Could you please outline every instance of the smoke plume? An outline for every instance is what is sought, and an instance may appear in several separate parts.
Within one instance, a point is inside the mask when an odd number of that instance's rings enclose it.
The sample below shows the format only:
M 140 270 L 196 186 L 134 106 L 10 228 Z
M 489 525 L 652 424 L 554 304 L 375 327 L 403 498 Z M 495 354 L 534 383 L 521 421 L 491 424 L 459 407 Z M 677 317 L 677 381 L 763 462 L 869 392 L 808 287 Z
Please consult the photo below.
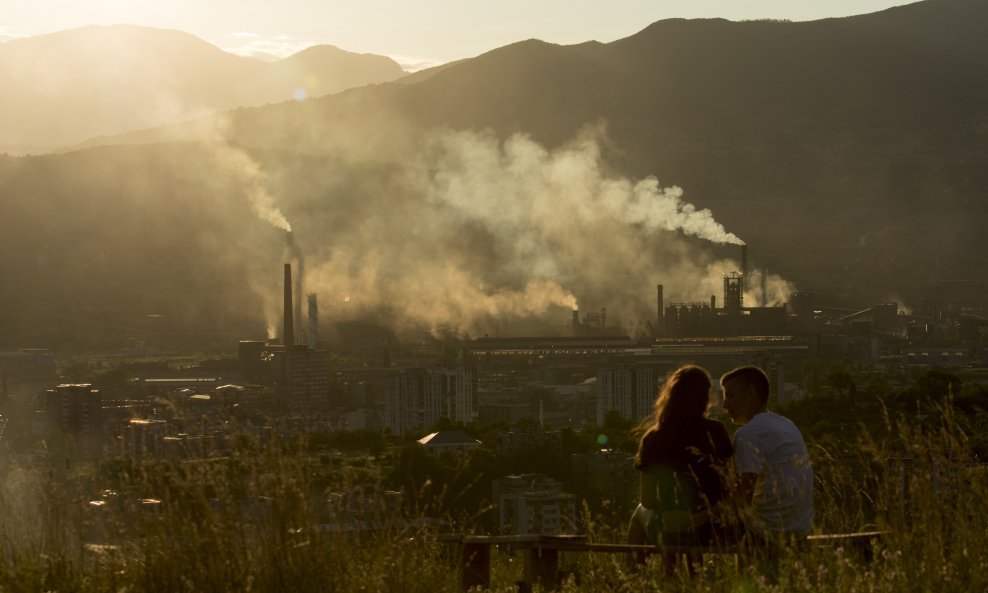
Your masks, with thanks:
M 715 220 L 711 212 L 684 201 L 682 188 L 662 186 L 655 177 L 635 180 L 609 174 L 600 149 L 600 130 L 589 130 L 559 149 L 549 150 L 522 134 L 502 141 L 492 134 L 463 131 L 437 131 L 430 135 L 413 161 L 393 164 L 376 181 L 325 199 L 332 205 L 318 215 L 294 218 L 303 235 L 322 238 L 306 253 L 309 265 L 304 282 L 309 290 L 319 293 L 326 319 L 339 319 L 386 310 L 390 319 L 435 329 L 448 328 L 473 334 L 489 331 L 502 320 L 540 317 L 563 332 L 578 301 L 589 311 L 606 305 L 609 317 L 629 332 L 639 331 L 655 316 L 654 284 L 664 282 L 668 301 L 705 300 L 722 293 L 723 274 L 739 269 L 724 246 L 742 243 Z M 772 301 L 788 287 L 778 276 L 766 278 L 766 292 L 772 292 Z M 324 191 L 341 193 L 338 180 Z
M 744 295 L 744 303 L 749 306 L 780 306 L 786 303 L 794 290 L 795 286 L 777 274 L 773 274 L 761 269 L 757 269 L 749 271 L 748 288 Z
M 291 233 L 292 227 L 280 209 L 276 206 L 274 197 L 267 188 L 267 181 L 266 176 L 256 161 L 241 149 L 229 144 L 213 144 L 217 163 L 222 167 L 220 173 L 228 175 L 232 178 L 240 180 L 245 196 L 255 214 L 261 219 L 278 229 Z

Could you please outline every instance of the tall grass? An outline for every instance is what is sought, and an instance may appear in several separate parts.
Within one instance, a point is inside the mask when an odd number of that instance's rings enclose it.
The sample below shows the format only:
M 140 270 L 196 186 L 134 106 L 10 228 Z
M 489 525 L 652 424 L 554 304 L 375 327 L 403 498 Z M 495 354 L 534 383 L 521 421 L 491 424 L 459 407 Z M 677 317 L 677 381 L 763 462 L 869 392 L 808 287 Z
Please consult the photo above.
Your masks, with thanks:
M 313 487 L 312 460 L 285 452 L 266 454 L 248 454 L 213 460 L 131 463 L 101 474 L 91 467 L 80 467 L 62 476 L 50 469 L 5 466 L 0 498 L 0 591 L 125 591 L 129 592 L 326 591 L 442 591 L 446 585 L 452 591 L 456 581 L 450 563 L 440 561 L 438 546 L 424 544 L 423 533 L 396 522 L 377 531 L 360 534 L 325 532 L 317 527 L 328 519 L 324 495 Z M 111 482 L 114 490 L 101 497 L 94 494 Z M 100 505 L 92 505 L 89 497 L 99 498 Z
M 249 449 L 217 460 L 117 463 L 98 468 L 21 467 L 7 459 L 0 468 L 0 591 L 145 592 L 208 591 L 457 591 L 456 553 L 429 539 L 427 531 L 397 522 L 377 531 L 361 533 L 324 532 L 313 527 L 328 520 L 324 491 L 365 480 L 366 474 L 353 474 L 336 467 L 328 479 L 316 460 L 299 452 Z M 948 406 L 924 421 L 888 419 L 881 436 L 859 433 L 810 443 L 815 470 L 816 528 L 823 533 L 874 529 L 887 530 L 869 563 L 849 548 L 833 547 L 790 553 L 770 572 L 764 565 L 714 556 L 692 578 L 684 571 L 668 577 L 655 562 L 634 570 L 621 555 L 564 554 L 562 591 L 701 591 L 738 593 L 752 591 L 879 591 L 988 591 L 988 513 L 988 471 L 973 460 L 966 434 Z M 622 511 L 584 509 L 582 524 L 593 541 L 622 541 L 627 519 Z M 492 573 L 494 590 L 510 590 L 521 575 L 521 561 L 507 553 L 495 553 Z M 107 487 L 117 492 L 101 498 L 98 493 Z M 89 504 L 92 497 L 105 501 L 100 507 Z

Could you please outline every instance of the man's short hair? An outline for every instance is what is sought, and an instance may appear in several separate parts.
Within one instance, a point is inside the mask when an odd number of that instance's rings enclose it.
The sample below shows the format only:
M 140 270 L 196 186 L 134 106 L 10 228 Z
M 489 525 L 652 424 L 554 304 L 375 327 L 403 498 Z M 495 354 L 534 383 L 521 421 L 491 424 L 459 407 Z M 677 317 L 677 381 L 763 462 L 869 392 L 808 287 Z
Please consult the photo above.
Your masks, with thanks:
M 761 368 L 754 366 L 742 366 L 728 372 L 720 379 L 721 386 L 723 386 L 729 381 L 737 379 L 752 387 L 763 403 L 768 403 L 770 386 L 768 376 Z

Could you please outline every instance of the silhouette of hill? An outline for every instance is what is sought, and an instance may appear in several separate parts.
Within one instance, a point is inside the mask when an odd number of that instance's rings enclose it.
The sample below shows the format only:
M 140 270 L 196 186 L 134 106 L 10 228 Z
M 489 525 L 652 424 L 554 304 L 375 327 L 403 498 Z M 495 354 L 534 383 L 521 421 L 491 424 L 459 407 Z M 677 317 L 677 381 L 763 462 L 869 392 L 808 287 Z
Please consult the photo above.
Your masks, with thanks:
M 988 41 L 978 29 L 988 18 L 988 4 L 978 0 L 929 0 L 868 15 L 810 22 L 662 20 L 621 41 L 560 46 L 534 40 L 516 43 L 399 83 L 357 88 L 317 99 L 240 109 L 212 118 L 94 140 L 86 145 L 147 143 L 203 138 L 202 129 L 222 130 L 222 139 L 253 151 L 274 151 L 280 173 L 271 180 L 301 213 L 335 216 L 356 225 L 375 215 L 370 203 L 384 211 L 404 202 L 379 181 L 419 151 L 432 129 L 490 130 L 501 139 L 520 131 L 551 149 L 569 142 L 582 127 L 604 123 L 607 138 L 600 147 L 614 172 L 638 178 L 654 173 L 664 185 L 682 185 L 691 204 L 711 209 L 719 222 L 749 243 L 752 260 L 791 279 L 799 288 L 822 292 L 837 302 L 896 299 L 918 304 L 928 283 L 947 278 L 988 279 L 988 255 L 981 245 L 981 231 L 988 222 L 988 168 Z M 29 165 L 56 172 L 92 155 L 89 149 Z M 348 172 L 345 189 L 320 187 L 327 159 Z M 145 183 L 167 186 L 178 171 L 156 171 Z M 186 144 L 153 146 L 163 155 L 188 149 Z M 117 159 L 127 147 L 97 149 L 104 158 Z M 31 178 L 21 177 L 23 192 L 34 195 Z M 662 278 L 634 278 L 644 286 Z
M 974 0 L 929 0 L 868 15 L 810 22 L 695 20 L 674 19 L 656 22 L 637 34 L 615 42 L 558 46 L 530 39 L 439 70 L 419 83 L 360 89 L 300 105 L 281 105 L 231 114 L 229 136 L 250 146 L 279 147 L 303 152 L 368 151 L 368 139 L 387 137 L 387 151 L 410 131 L 443 127 L 495 130 L 501 137 L 521 131 L 550 146 L 559 145 L 588 123 L 606 121 L 614 167 L 634 177 L 656 174 L 665 182 L 683 186 L 694 203 L 711 208 L 728 227 L 750 241 L 769 265 L 811 287 L 871 286 L 870 298 L 881 299 L 918 294 L 917 283 L 933 277 L 963 277 L 983 268 L 974 239 L 985 213 L 983 192 L 988 176 L 981 166 L 988 144 L 988 45 L 977 24 L 988 21 L 988 4 Z M 155 133 L 130 137 L 128 142 L 157 137 Z
M 230 54 L 191 35 L 177 31 L 122 25 L 106 27 L 92 26 L 18 40 L 0 44 L 0 88 L 5 89 L 0 98 L 0 127 L 4 132 L 1 149 L 22 146 L 50 147 L 79 142 L 85 138 L 143 128 L 202 116 L 214 111 L 292 99 L 299 88 L 309 96 L 319 96 L 357 86 L 394 80 L 405 74 L 391 58 L 347 52 L 331 46 L 314 46 L 284 60 L 272 63 Z

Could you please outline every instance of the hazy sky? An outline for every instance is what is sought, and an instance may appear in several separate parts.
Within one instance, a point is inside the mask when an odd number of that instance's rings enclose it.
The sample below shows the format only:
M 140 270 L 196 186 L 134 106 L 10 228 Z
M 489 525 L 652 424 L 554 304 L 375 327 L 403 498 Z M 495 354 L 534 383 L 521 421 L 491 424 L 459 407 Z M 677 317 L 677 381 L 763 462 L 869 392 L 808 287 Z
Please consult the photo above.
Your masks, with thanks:
M 897 0 L 329 0 L 327 0 L 0 0 L 0 40 L 57 31 L 92 24 L 132 24 L 184 30 L 228 50 L 246 54 L 264 52 L 282 57 L 315 43 L 328 43 L 352 51 L 386 54 L 413 68 L 469 57 L 513 42 L 534 37 L 564 45 L 593 39 L 606 42 L 631 35 L 656 20 L 678 17 L 691 18 L 720 17 L 729 19 L 778 18 L 808 20 L 872 12 L 912 2 Z

